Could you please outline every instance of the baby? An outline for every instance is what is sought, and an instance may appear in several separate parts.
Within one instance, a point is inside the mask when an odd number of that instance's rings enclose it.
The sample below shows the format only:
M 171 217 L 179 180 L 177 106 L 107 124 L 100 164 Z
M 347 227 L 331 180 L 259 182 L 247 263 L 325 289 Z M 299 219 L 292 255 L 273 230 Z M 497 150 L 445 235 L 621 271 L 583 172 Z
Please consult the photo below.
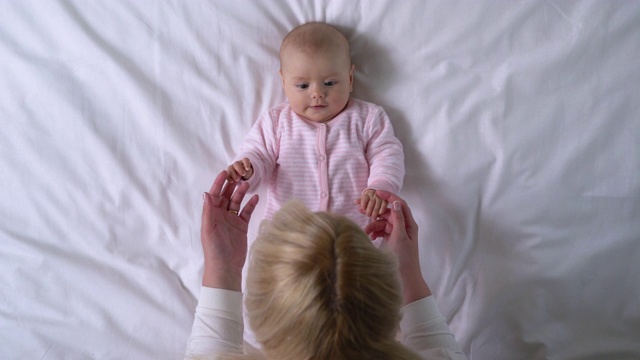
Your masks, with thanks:
M 289 199 L 298 199 L 313 211 L 330 211 L 349 217 L 362 227 L 387 209 L 387 203 L 375 195 L 375 190 L 384 190 L 397 194 L 401 188 L 405 171 L 402 145 L 395 136 L 390 120 L 382 108 L 376 105 L 349 97 L 353 89 L 354 66 L 351 62 L 349 44 L 345 36 L 332 26 L 322 23 L 308 23 L 295 28 L 284 38 L 280 50 L 280 74 L 287 101 L 268 110 L 260 116 L 245 139 L 235 160 L 228 168 L 228 180 L 232 182 L 243 180 L 249 182 L 251 190 L 259 183 L 267 183 L 266 217 L 270 218 Z

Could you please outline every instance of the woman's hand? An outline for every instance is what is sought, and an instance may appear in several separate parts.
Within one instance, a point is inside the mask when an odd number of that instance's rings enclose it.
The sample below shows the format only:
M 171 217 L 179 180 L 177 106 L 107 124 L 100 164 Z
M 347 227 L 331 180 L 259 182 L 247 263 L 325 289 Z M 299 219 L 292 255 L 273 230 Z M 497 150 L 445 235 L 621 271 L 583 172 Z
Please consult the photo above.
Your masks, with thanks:
M 413 217 L 410 209 L 404 200 L 394 194 L 381 190 L 377 190 L 376 195 L 391 204 L 391 211 L 382 214 L 379 219 L 371 223 L 365 227 L 364 231 L 372 238 L 382 237 L 397 257 L 405 302 L 407 304 L 431 295 L 431 293 L 422 275 L 420 265 L 420 261 L 418 249 L 418 226 Z
M 241 210 L 241 205 L 249 186 L 245 183 L 227 183 L 227 171 L 222 171 L 215 179 L 209 192 L 203 194 L 204 201 L 202 217 L 201 234 L 201 240 L 203 249 L 205 266 L 202 285 L 210 287 L 237 291 L 241 291 L 241 285 L 242 269 L 246 261 L 248 224 L 252 214 L 259 200 L 258 195 L 252 196 Z

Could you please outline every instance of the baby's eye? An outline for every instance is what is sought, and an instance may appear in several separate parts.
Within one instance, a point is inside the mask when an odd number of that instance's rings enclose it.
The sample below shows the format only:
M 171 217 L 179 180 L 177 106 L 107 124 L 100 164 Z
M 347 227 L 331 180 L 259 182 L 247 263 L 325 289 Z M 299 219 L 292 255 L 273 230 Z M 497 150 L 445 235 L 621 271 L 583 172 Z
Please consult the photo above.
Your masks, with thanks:
M 304 90 L 308 88 L 309 86 L 308 84 L 300 83 L 302 84 L 298 84 L 295 86 L 299 89 Z
M 324 86 L 331 87 L 335 85 L 337 83 L 334 81 L 326 81 L 328 82 L 324 82 Z

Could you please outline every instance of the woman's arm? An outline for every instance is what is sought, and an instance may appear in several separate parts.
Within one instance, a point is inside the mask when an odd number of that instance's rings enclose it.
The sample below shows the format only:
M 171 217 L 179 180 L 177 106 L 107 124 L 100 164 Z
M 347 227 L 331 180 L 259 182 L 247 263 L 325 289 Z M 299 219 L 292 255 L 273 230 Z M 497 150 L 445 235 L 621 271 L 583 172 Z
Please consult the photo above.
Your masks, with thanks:
M 438 308 L 427 284 L 422 275 L 418 250 L 418 227 L 406 202 L 398 196 L 385 191 L 376 191 L 377 195 L 391 204 L 391 210 L 383 214 L 380 219 L 373 222 L 366 227 L 365 231 L 373 237 L 383 237 L 391 250 L 396 254 L 398 261 L 398 268 L 403 290 L 403 296 L 405 305 L 402 310 L 403 316 L 400 326 L 402 335 L 402 343 L 413 350 L 430 359 L 466 359 L 464 354 Z
M 421 273 L 418 245 L 418 226 L 413 217 L 410 209 L 405 201 L 396 195 L 386 191 L 378 190 L 375 194 L 392 205 L 390 211 L 386 212 L 377 220 L 369 224 L 364 230 L 373 238 L 382 237 L 396 256 L 398 260 L 398 269 L 403 290 L 404 304 L 408 304 L 431 295 L 431 292 Z
M 201 230 L 201 239 L 205 263 L 202 286 L 231 290 L 240 291 L 242 271 L 246 260 L 248 223 L 259 200 L 258 195 L 254 195 L 241 210 L 241 204 L 248 189 L 248 184 L 244 182 L 236 183 L 226 182 L 227 172 L 223 170 L 216 178 L 209 192 L 202 195 L 204 199 Z
M 189 359 L 202 355 L 239 352 L 243 352 L 243 331 L 241 281 L 242 271 L 246 261 L 248 224 L 259 199 L 256 194 L 248 200 L 244 207 L 240 207 L 248 189 L 248 183 L 226 183 L 227 171 L 222 171 L 215 179 L 209 192 L 203 194 L 204 201 L 202 214 L 201 237 L 204 259 L 204 270 L 202 284 L 191 333 L 187 345 L 187 349 L 185 358 Z

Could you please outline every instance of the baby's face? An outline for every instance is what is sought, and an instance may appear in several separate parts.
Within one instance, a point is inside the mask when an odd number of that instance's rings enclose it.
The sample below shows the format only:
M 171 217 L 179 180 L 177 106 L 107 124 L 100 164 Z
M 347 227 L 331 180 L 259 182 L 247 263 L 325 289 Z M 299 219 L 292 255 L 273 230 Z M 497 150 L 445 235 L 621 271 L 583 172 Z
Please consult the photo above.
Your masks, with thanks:
M 281 74 L 285 94 L 293 110 L 300 116 L 312 122 L 324 123 L 332 119 L 344 109 L 349 99 L 352 89 L 354 68 L 346 57 L 330 53 L 321 53 L 311 54 L 297 50 L 287 50 L 285 60 L 282 65 Z

